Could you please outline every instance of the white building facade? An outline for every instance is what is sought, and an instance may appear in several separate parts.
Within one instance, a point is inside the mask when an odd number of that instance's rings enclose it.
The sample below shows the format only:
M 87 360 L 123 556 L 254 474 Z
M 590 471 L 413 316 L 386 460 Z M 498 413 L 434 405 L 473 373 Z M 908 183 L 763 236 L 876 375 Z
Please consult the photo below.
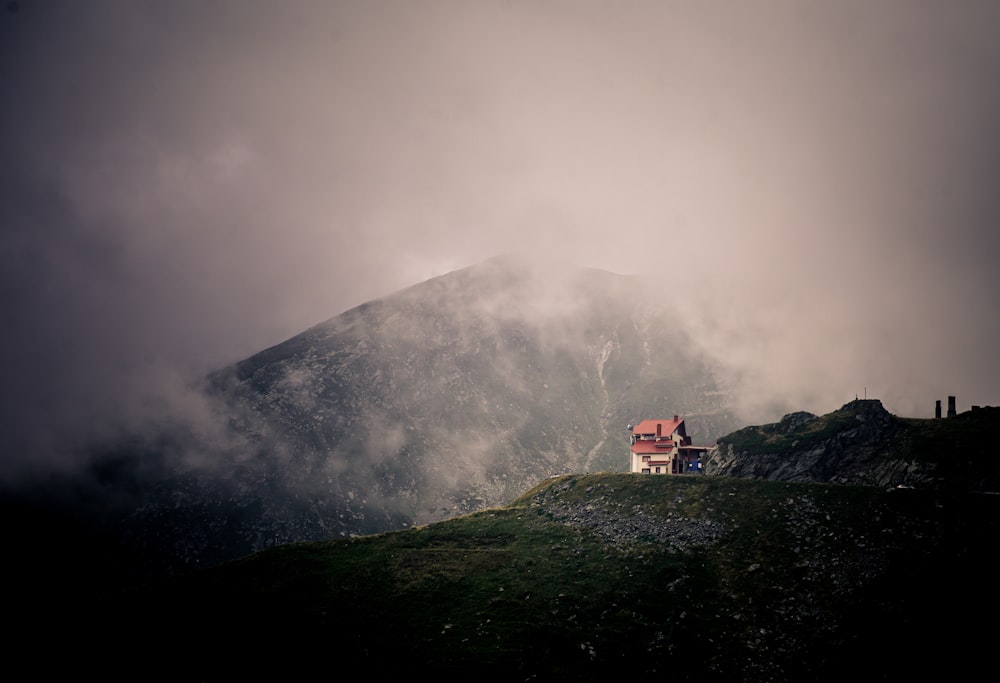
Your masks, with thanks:
M 700 471 L 700 462 L 699 455 L 708 448 L 691 446 L 691 438 L 687 435 L 684 420 L 675 415 L 673 419 L 643 420 L 631 429 L 630 472 L 644 474 L 683 474 Z

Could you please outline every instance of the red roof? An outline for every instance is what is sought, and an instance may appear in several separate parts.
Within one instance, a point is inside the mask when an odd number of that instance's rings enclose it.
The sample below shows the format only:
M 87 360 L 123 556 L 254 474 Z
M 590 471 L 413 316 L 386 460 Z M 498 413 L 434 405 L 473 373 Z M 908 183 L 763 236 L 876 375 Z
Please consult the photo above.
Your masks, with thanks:
M 676 430 L 681 429 L 681 434 L 684 435 L 683 425 L 684 420 L 679 418 L 678 419 L 660 420 L 642 420 L 632 429 L 632 433 L 636 435 L 655 435 L 657 432 L 657 426 L 660 425 L 660 433 L 664 438 L 670 435 Z
M 674 441 L 667 439 L 656 441 L 637 441 L 631 448 L 632 453 L 639 454 L 660 454 L 669 453 L 672 449 L 674 445 Z

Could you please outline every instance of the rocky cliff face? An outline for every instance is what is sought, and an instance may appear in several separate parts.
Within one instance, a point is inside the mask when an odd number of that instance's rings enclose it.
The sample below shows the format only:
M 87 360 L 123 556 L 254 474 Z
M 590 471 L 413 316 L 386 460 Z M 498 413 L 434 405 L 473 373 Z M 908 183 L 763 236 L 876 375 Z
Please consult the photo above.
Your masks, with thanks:
M 947 488 L 982 491 L 997 490 L 999 466 L 992 440 L 1000 421 L 1000 409 L 990 408 L 971 411 L 949 419 L 925 420 L 900 418 L 889 413 L 878 400 L 854 400 L 836 411 L 821 417 L 803 412 L 787 414 L 779 423 L 747 427 L 720 438 L 717 445 L 704 460 L 706 474 L 798 482 L 817 482 L 886 487 Z

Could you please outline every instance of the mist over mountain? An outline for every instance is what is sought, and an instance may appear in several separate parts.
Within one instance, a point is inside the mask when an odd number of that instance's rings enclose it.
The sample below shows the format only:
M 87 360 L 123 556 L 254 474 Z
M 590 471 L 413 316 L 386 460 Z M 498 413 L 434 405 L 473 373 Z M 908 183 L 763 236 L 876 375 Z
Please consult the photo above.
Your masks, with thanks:
M 308 481 L 359 479 L 346 493 L 355 497 L 374 491 L 406 497 L 409 514 L 422 521 L 511 498 L 540 477 L 572 471 L 625 469 L 625 425 L 650 415 L 685 415 L 695 436 L 707 443 L 736 425 L 726 406 L 715 368 L 685 331 L 683 317 L 664 302 L 651 301 L 640 279 L 516 257 L 503 257 L 451 273 L 351 310 L 213 376 L 212 390 L 249 409 L 293 452 L 297 475 Z M 253 423 L 243 429 L 264 439 Z
M 128 542 L 153 554 L 165 553 L 182 566 L 209 564 L 279 544 L 308 539 L 337 538 L 403 528 L 508 502 L 544 478 L 561 473 L 627 470 L 627 425 L 643 418 L 682 415 L 696 443 L 706 444 L 743 425 L 730 409 L 719 367 L 688 332 L 684 312 L 664 297 L 657 281 L 573 266 L 543 257 L 509 254 L 443 275 L 352 309 L 207 377 L 197 399 L 199 408 L 182 419 L 165 416 L 155 431 L 117 441 L 88 470 L 89 479 L 72 478 L 46 483 L 49 491 L 64 490 L 66 500 L 119 507 Z

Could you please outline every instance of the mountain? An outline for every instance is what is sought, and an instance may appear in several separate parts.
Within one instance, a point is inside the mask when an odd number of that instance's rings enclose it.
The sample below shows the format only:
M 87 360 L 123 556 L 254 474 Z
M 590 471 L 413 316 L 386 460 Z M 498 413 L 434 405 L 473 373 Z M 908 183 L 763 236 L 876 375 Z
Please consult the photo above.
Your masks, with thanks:
M 851 401 L 838 410 L 820 417 L 806 412 L 789 413 L 777 423 L 746 427 L 718 439 L 718 444 L 704 460 L 706 474 L 803 482 L 823 482 L 866 486 L 942 489 L 962 491 L 1000 492 L 1000 460 L 996 456 L 996 436 L 1000 429 L 1000 407 L 981 407 L 942 419 L 902 418 L 889 413 L 877 399 Z
M 714 370 L 685 333 L 683 321 L 663 302 L 652 306 L 636 279 L 594 270 L 506 257 L 458 271 L 349 311 L 214 376 L 213 389 L 252 411 L 253 421 L 246 427 L 261 439 L 260 422 L 294 455 L 296 488 L 334 479 L 339 496 L 393 499 L 401 512 L 418 523 L 510 500 L 539 479 L 557 473 L 592 470 L 621 470 L 627 467 L 626 424 L 648 414 L 683 414 L 700 438 L 711 440 L 735 423 L 725 411 Z
M 201 424 L 165 421 L 156 433 L 137 435 L 108 447 L 83 479 L 45 481 L 46 495 L 99 512 L 102 506 L 113 507 L 116 520 L 99 525 L 148 558 L 149 568 L 162 563 L 174 572 L 214 564 L 282 543 L 356 536 L 400 529 L 506 503 L 544 478 L 557 474 L 628 469 L 628 424 L 647 417 L 683 415 L 696 444 L 707 444 L 741 425 L 730 411 L 716 367 L 687 332 L 681 308 L 662 294 L 660 281 L 568 265 L 551 258 L 506 255 L 446 274 L 352 309 L 206 378 L 202 399 L 207 407 Z
M 262 676 L 291 678 L 350 671 L 373 679 L 430 677 L 435 680 L 711 681 L 772 682 L 863 680 L 906 681 L 932 677 L 965 681 L 990 668 L 997 629 L 990 617 L 1000 605 L 992 558 L 1000 515 L 1000 497 L 960 492 L 784 482 L 701 475 L 662 477 L 621 474 L 595 474 L 552 477 L 507 505 L 412 529 L 347 540 L 296 544 L 262 552 L 246 559 L 120 594 L 97 609 L 110 625 L 92 639 L 130 653 L 129 661 L 101 660 L 104 678 L 134 677 L 137 670 L 173 680 L 227 680 Z M 81 661 L 71 656 L 66 663 L 80 672 Z

